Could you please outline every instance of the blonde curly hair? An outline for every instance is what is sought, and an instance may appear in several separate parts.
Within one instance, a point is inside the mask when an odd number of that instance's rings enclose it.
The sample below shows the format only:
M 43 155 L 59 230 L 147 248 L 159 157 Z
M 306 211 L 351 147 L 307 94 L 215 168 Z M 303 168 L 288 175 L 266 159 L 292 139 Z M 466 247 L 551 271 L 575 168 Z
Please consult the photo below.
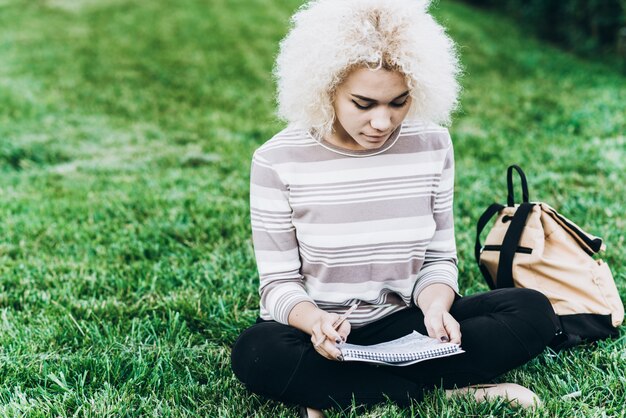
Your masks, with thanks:
M 461 71 L 454 43 L 428 12 L 430 0 L 313 0 L 303 5 L 292 17 L 290 31 L 281 42 L 273 73 L 277 82 L 278 115 L 290 124 L 303 129 L 315 129 L 322 137 L 331 133 L 335 117 L 333 101 L 335 91 L 352 69 L 361 66 L 377 69 L 397 70 L 405 76 L 412 100 L 407 118 L 440 124 L 449 124 L 452 111 L 456 108 L 460 89 L 457 79 Z

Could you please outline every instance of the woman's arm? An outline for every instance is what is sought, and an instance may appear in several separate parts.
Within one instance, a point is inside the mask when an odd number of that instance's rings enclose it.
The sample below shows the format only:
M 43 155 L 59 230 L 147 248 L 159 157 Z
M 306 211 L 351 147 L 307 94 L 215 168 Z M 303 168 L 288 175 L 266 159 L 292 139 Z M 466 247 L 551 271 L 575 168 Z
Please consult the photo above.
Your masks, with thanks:
M 453 146 L 448 134 L 446 138 L 448 146 L 442 168 L 441 177 L 435 193 L 433 216 L 435 223 L 435 232 L 425 252 L 424 263 L 419 272 L 413 292 L 413 300 L 423 313 L 425 323 L 429 336 L 445 341 L 460 343 L 461 336 L 459 323 L 448 313 L 458 290 L 458 271 L 456 263 L 456 246 L 454 232 L 453 203 L 454 185 L 454 155 Z
M 265 158 L 256 151 L 252 159 L 250 181 L 250 208 L 252 237 L 260 284 L 259 289 L 261 309 L 261 315 L 265 320 L 269 317 L 282 324 L 287 324 L 289 313 L 295 305 L 306 300 L 314 304 L 313 299 L 307 294 L 300 270 L 301 266 L 298 243 L 294 226 L 291 221 L 292 211 L 288 197 L 289 191 L 270 161 Z
M 461 338 L 460 325 L 452 316 L 449 312 L 455 297 L 455 291 L 446 284 L 435 283 L 428 286 L 421 291 L 418 297 L 417 303 L 424 315 L 424 320 L 429 336 L 445 342 L 449 341 L 457 344 L 461 344 Z
M 345 340 L 350 331 L 350 325 L 346 320 L 337 331 L 332 326 L 339 316 L 319 309 L 306 291 L 300 270 L 301 266 L 295 229 L 291 221 L 292 210 L 288 197 L 289 191 L 270 162 L 256 152 L 253 157 L 251 168 L 250 189 L 250 204 L 252 231 L 255 254 L 260 278 L 260 286 L 259 290 L 262 310 L 266 310 L 270 317 L 278 322 L 292 326 L 309 334 L 316 350 L 326 358 L 337 359 L 341 352 L 334 346 L 338 341 Z

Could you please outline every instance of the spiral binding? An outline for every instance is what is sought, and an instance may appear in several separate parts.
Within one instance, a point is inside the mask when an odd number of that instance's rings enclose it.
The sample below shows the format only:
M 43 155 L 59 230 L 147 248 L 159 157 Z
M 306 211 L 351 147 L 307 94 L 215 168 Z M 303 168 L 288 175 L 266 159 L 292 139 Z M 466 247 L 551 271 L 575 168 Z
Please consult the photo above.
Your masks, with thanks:
M 376 361 L 388 363 L 401 363 L 410 361 L 430 359 L 455 353 L 460 350 L 458 346 L 446 346 L 419 352 L 407 353 L 379 353 L 350 349 L 345 349 L 343 355 L 347 358 Z

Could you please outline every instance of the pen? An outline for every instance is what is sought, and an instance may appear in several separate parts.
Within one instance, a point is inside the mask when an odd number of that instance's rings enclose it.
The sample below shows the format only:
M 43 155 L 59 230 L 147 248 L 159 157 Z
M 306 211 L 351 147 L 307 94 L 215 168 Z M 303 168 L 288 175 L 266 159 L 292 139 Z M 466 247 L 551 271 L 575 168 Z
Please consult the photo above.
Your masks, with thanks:
M 355 303 L 343 314 L 334 322 L 332 326 L 336 331 L 341 325 L 349 316 L 351 314 L 355 311 L 358 306 L 358 303 Z M 323 343 L 327 336 L 322 336 L 313 346 L 317 347 Z

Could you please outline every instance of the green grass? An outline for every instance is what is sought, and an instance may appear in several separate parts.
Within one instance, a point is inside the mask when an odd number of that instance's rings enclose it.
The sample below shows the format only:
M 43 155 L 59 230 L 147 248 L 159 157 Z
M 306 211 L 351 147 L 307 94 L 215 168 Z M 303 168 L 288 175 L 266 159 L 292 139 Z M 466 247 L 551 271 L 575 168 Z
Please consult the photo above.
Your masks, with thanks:
M 253 323 L 258 309 L 257 274 L 251 245 L 247 197 L 250 158 L 253 150 L 283 126 L 273 117 L 274 89 L 269 70 L 289 17 L 299 4 L 298 0 L 167 0 L 144 2 L 121 0 L 0 0 L 0 416 L 175 416 L 294 416 L 295 409 L 249 395 L 229 370 L 229 348 L 241 330 Z M 609 248 L 603 257 L 611 264 L 621 295 L 626 297 L 626 267 L 622 253 L 626 220 L 622 207 L 626 188 L 626 78 L 608 65 L 579 59 L 534 40 L 505 17 L 443 1 L 433 9 L 460 46 L 465 71 L 462 105 L 450 129 L 456 146 L 457 171 L 455 208 L 462 290 L 467 294 L 487 289 L 471 257 L 475 221 L 491 201 L 505 201 L 505 169 L 509 163 L 520 163 L 529 176 L 532 199 L 547 201 L 593 233 L 604 237 Z M 544 355 L 501 378 L 530 386 L 545 400 L 542 416 L 624 416 L 622 403 L 626 395 L 625 332 L 619 339 L 579 348 L 554 356 Z M 518 414 L 499 401 L 480 405 L 463 398 L 447 402 L 438 391 L 411 409 L 414 414 L 436 417 Z M 371 416 L 406 416 L 410 412 L 387 403 L 365 413 Z M 580 390 L 582 396 L 565 402 L 560 396 Z M 344 415 L 355 416 L 364 412 L 353 408 Z

